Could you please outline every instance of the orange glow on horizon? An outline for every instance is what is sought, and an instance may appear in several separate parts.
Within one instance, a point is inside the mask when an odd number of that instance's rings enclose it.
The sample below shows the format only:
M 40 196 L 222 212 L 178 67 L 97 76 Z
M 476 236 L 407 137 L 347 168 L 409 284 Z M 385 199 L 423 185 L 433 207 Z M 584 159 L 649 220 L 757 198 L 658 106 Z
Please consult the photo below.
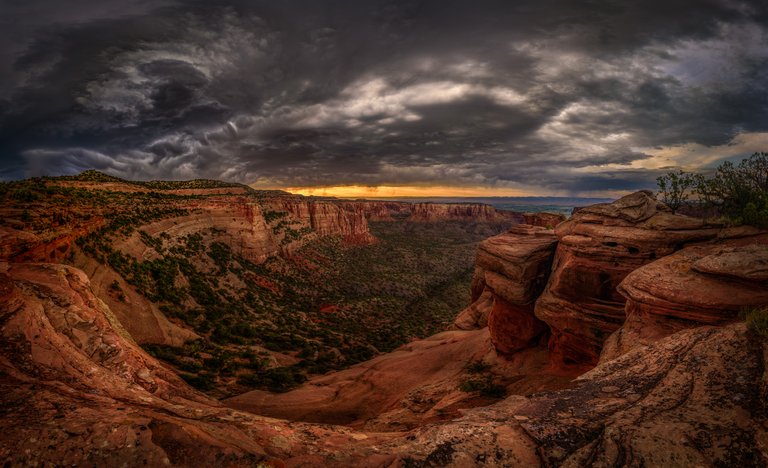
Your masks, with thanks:
M 509 197 L 534 195 L 533 193 L 521 190 L 507 188 L 479 187 L 433 186 L 369 186 L 352 185 L 348 186 L 310 187 L 287 187 L 281 189 L 293 193 L 308 196 L 324 196 L 342 198 L 379 198 L 402 197 Z

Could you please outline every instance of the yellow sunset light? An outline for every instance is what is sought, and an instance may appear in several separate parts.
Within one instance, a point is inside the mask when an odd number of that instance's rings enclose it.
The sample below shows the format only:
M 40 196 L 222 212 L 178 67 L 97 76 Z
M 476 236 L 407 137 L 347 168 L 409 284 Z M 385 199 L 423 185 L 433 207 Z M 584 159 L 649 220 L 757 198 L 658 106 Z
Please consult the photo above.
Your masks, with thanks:
M 372 186 L 351 185 L 347 186 L 309 187 L 289 187 L 282 189 L 292 193 L 308 196 L 324 196 L 342 198 L 377 198 L 400 197 L 503 197 L 528 196 L 534 193 L 527 191 L 502 187 L 481 187 L 431 186 Z

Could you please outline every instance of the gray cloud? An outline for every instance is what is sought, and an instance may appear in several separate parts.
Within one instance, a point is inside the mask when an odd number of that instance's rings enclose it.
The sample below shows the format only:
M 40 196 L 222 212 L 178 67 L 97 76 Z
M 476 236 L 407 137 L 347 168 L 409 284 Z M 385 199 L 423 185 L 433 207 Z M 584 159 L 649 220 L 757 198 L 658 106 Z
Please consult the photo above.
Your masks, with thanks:
M 481 185 L 574 193 L 636 189 L 652 185 L 658 168 L 641 168 L 650 157 L 648 148 L 692 144 L 722 146 L 741 133 L 768 131 L 768 7 L 761 1 L 556 2 L 308 1 L 282 2 L 79 2 L 66 14 L 53 2 L 3 3 L 1 16 L 17 40 L 0 48 L 0 178 L 69 173 L 92 167 L 134 179 L 208 177 L 279 185 L 406 184 Z

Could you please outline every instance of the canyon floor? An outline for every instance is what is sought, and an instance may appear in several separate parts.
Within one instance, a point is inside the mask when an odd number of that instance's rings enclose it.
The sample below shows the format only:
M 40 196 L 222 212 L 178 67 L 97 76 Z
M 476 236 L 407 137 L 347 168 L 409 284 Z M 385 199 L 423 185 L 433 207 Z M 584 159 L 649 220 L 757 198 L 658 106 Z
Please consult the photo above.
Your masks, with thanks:
M 147 466 L 765 466 L 768 462 L 766 342 L 746 316 L 768 306 L 768 232 L 675 214 L 646 191 L 580 210 L 569 219 L 496 210 L 487 205 L 349 201 L 296 196 L 213 181 L 130 182 L 89 171 L 77 177 L 34 179 L 1 186 L 0 240 L 0 457 L 6 465 Z

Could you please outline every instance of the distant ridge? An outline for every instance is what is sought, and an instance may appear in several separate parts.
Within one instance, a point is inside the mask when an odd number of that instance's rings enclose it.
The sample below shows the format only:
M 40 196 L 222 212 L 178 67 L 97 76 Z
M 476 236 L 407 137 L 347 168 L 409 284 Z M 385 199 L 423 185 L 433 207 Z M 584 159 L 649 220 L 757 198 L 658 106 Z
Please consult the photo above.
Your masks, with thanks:
M 203 189 L 238 187 L 254 190 L 246 185 L 232 182 L 227 182 L 210 179 L 195 179 L 183 181 L 154 180 L 152 181 L 135 181 L 124 179 L 101 172 L 97 170 L 90 169 L 84 171 L 79 174 L 71 176 L 64 176 L 50 177 L 48 179 L 87 182 L 114 183 L 121 183 L 135 185 L 155 190 Z

